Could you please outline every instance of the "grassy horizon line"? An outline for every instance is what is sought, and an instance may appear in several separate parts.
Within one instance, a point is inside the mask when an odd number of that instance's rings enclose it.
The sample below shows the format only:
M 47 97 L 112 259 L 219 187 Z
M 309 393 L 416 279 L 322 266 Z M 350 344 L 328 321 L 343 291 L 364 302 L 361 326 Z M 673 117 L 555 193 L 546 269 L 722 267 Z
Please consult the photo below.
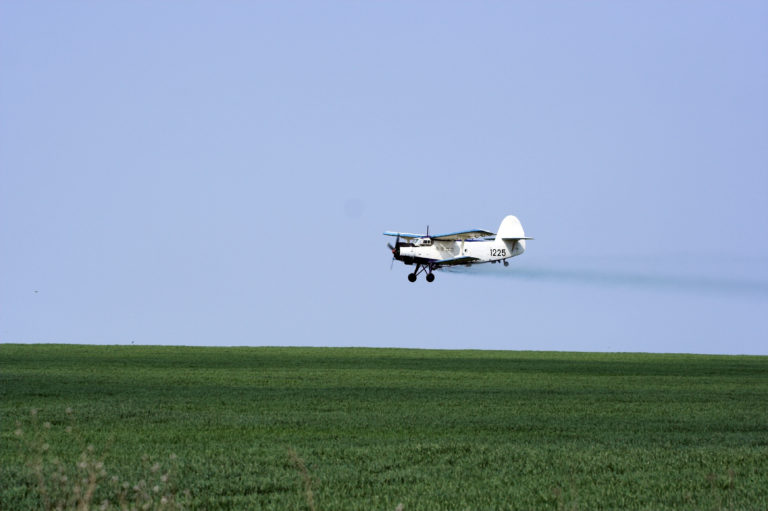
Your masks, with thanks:
M 541 350 L 521 349 L 452 348 L 385 346 L 365 346 L 361 345 L 349 346 L 293 345 L 275 345 L 271 344 L 257 345 L 212 345 L 173 344 L 107 343 L 58 342 L 53 341 L 0 341 L 0 346 L 36 346 L 109 347 L 178 348 L 211 349 L 286 349 L 373 350 L 392 350 L 434 352 L 452 352 L 515 353 L 574 354 L 597 355 L 640 355 L 724 357 L 759 357 L 768 358 L 768 354 L 678 352 L 610 351 L 568 350 Z

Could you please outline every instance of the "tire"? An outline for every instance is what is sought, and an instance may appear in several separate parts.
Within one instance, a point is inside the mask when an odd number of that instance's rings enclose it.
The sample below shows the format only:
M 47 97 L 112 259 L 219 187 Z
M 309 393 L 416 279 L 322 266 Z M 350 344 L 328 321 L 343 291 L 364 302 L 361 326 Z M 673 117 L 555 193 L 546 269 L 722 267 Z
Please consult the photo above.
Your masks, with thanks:
M 408 280 L 411 282 L 415 282 L 417 278 L 415 274 L 414 273 L 410 273 L 409 275 L 408 273 Z
M 433 282 L 435 278 L 435 275 L 432 273 L 428 273 L 426 277 L 427 282 Z

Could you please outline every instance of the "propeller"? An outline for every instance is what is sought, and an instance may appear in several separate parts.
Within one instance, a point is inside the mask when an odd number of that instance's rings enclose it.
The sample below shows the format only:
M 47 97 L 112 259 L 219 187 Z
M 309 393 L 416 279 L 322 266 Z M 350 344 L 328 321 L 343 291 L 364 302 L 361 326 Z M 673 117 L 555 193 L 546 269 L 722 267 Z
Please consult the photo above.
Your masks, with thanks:
M 393 255 L 393 257 L 391 261 L 390 270 L 391 270 L 398 251 L 399 239 L 400 238 L 399 233 L 397 234 L 395 246 L 393 246 L 389 243 L 387 243 L 387 245 L 391 251 Z

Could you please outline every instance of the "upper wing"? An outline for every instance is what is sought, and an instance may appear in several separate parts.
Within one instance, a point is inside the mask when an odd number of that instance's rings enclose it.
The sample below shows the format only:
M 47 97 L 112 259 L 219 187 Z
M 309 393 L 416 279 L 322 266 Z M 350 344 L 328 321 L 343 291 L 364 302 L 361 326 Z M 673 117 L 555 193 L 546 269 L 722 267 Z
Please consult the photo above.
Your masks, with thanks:
M 395 232 L 389 231 L 387 231 L 383 233 L 383 235 L 392 236 L 399 236 L 399 237 L 408 239 L 411 238 L 419 238 L 424 237 L 423 235 L 408 233 Z
M 495 233 L 489 231 L 477 229 L 437 235 L 429 236 L 430 239 L 441 241 L 458 241 L 495 236 Z M 406 239 L 415 238 L 421 238 L 428 237 L 424 234 L 402 233 L 390 231 L 386 231 L 382 235 L 393 236 L 399 236 Z
M 470 230 L 432 236 L 430 237 L 435 240 L 446 241 L 458 241 L 470 239 L 487 237 L 496 235 L 495 233 L 484 230 L 477 230 Z

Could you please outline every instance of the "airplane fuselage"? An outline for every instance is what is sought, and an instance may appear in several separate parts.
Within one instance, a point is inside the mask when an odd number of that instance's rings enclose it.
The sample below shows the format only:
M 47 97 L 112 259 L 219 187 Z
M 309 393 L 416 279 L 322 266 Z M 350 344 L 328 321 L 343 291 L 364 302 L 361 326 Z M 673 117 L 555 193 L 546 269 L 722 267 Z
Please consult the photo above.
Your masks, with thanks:
M 400 243 L 398 250 L 397 259 L 401 260 L 406 264 L 440 261 L 465 256 L 479 259 L 470 264 L 500 261 L 522 254 L 525 250 L 525 241 L 506 241 L 498 239 L 485 240 L 442 241 L 438 240 L 417 239 L 412 243 Z

